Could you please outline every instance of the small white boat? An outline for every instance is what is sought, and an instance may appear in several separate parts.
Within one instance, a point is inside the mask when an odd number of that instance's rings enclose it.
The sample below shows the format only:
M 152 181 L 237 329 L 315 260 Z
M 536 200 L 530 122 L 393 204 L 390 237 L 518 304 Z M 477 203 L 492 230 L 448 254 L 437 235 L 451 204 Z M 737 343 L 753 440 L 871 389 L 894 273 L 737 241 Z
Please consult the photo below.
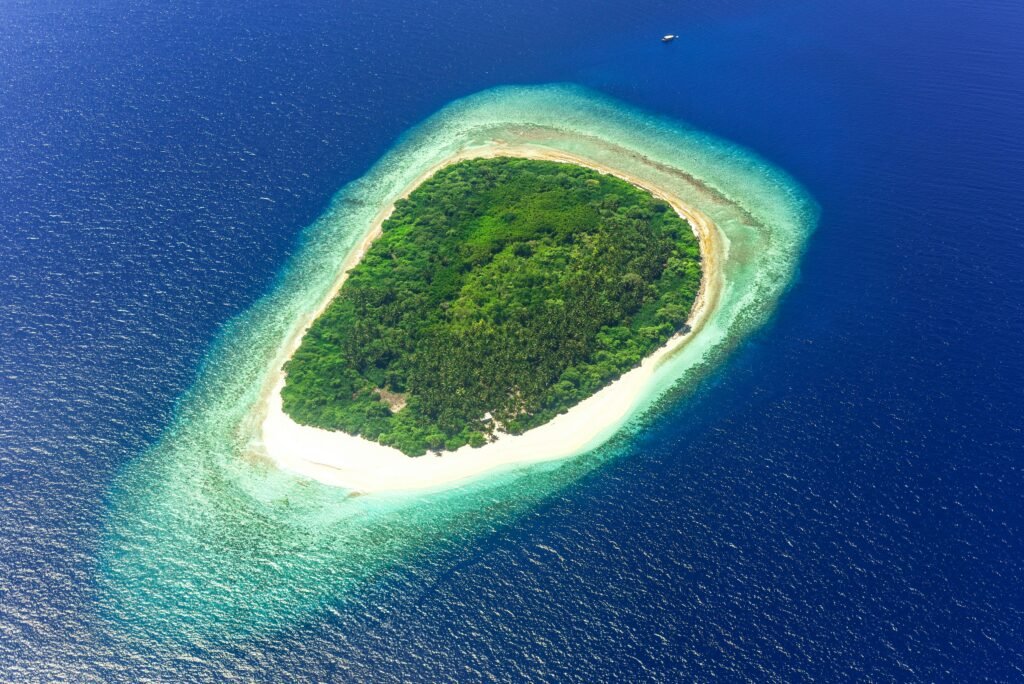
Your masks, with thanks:
M 661 40 L 662 43 L 669 43 L 673 41 L 680 36 L 672 34 L 668 34 L 663 36 Z

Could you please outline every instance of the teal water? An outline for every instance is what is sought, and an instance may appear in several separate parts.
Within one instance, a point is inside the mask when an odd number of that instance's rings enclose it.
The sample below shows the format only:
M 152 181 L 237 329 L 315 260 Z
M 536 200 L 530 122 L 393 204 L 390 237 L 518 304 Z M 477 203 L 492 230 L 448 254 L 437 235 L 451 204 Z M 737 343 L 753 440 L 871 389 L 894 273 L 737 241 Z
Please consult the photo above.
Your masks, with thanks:
M 1010 1 L 807 0 L 482 2 L 198 2 L 13 0 L 0 9 L 0 496 L 0 682 L 362 682 L 519 681 L 558 682 L 815 681 L 1018 682 L 1024 679 L 1024 353 L 1024 136 L 1024 3 Z M 685 379 L 605 448 L 580 458 L 487 478 L 466 490 L 404 500 L 349 499 L 244 461 L 246 405 L 306 288 L 327 280 L 346 249 L 342 227 L 307 230 L 343 185 L 366 174 L 403 133 L 458 98 L 498 85 L 573 82 L 746 146 L 798 178 L 821 207 L 820 225 L 811 238 L 772 315 Z M 643 137 L 633 114 L 625 138 Z M 383 198 L 367 185 L 351 197 Z
M 326 213 L 304 231 L 300 247 L 268 294 L 226 326 L 202 366 L 198 380 L 177 405 L 172 426 L 153 448 L 126 468 L 112 490 L 102 543 L 98 579 L 106 618 L 121 638 L 174 652 L 188 644 L 228 644 L 306 620 L 318 610 L 356 600 L 366 588 L 426 550 L 440 557 L 459 540 L 507 523 L 627 448 L 639 429 L 692 390 L 742 340 L 770 318 L 779 299 L 796 277 L 802 250 L 817 220 L 817 206 L 793 179 L 750 152 L 672 120 L 656 117 L 577 86 L 499 87 L 456 101 L 406 133 L 367 174 L 338 192 Z M 362 240 L 374 216 L 419 175 L 457 151 L 493 140 L 521 142 L 568 151 L 650 179 L 710 215 L 728 240 L 721 301 L 707 324 L 684 349 L 659 368 L 655 385 L 625 427 L 607 444 L 572 459 L 504 470 L 452 489 L 408 494 L 357 495 L 280 472 L 259 457 L 251 414 L 267 376 L 277 368 L 283 345 L 299 320 L 329 292 L 343 258 Z

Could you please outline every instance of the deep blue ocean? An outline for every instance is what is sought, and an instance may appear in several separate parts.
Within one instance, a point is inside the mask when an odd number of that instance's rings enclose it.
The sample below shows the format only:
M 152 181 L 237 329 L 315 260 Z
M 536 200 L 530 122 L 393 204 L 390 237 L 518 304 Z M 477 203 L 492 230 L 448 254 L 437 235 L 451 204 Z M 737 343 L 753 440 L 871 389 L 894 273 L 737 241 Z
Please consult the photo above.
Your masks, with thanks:
M 0 681 L 424 681 L 676 682 L 689 681 L 1023 681 L 1024 638 L 1024 4 L 1009 1 L 649 2 L 558 0 L 494 4 L 460 0 L 275 3 L 0 0 Z M 343 601 L 264 634 L 222 645 L 198 639 L 175 654 L 112 638 L 97 610 L 97 560 L 113 483 L 120 472 L 161 437 L 224 325 L 269 290 L 308 226 L 343 184 L 362 175 L 403 132 L 452 100 L 495 85 L 573 82 L 743 144 L 795 176 L 822 207 L 794 286 L 772 320 L 691 396 L 664 411 L 626 453 L 523 512 L 423 548 Z

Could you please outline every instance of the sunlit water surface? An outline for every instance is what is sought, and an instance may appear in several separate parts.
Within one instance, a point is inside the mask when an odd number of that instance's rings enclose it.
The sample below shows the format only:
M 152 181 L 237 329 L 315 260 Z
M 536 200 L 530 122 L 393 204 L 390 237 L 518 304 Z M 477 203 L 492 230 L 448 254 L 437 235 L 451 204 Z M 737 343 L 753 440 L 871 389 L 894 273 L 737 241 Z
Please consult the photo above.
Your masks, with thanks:
M 1024 675 L 1020 406 L 1024 404 L 1022 236 L 1024 157 L 1024 9 L 1016 2 L 656 2 L 380 3 L 154 3 L 114 0 L 95 3 L 10 2 L 0 9 L 0 508 L 0 681 L 672 681 L 732 680 L 1019 681 Z M 350 498 L 246 460 L 242 419 L 279 337 L 327 280 L 355 234 L 341 217 L 386 200 L 387 189 L 354 178 L 402 180 L 448 144 L 458 123 L 487 113 L 491 128 L 509 123 L 515 92 L 488 89 L 516 84 L 575 83 L 592 90 L 539 90 L 529 114 L 645 146 L 669 145 L 722 153 L 718 184 L 770 225 L 781 242 L 737 262 L 737 293 L 755 293 L 749 319 L 727 326 L 724 341 L 662 376 L 671 391 L 607 447 L 580 458 L 482 480 L 469 488 L 423 497 Z M 415 127 L 455 100 L 483 91 L 439 121 Z M 683 35 L 668 47 L 657 40 L 666 31 Z

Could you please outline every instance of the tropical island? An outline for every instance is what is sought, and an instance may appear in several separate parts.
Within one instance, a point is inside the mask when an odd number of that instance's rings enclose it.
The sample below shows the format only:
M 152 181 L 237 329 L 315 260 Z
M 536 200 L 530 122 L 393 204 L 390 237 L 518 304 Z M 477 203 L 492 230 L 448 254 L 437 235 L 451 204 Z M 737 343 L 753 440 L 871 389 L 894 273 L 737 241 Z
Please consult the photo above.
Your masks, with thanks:
M 702 284 L 701 248 L 692 226 L 664 200 L 623 179 L 576 164 L 514 156 L 464 159 L 441 168 L 401 199 L 339 291 L 302 337 L 301 344 L 284 366 L 282 409 L 297 424 L 358 436 L 413 456 L 485 445 L 500 434 L 517 435 L 547 423 L 628 372 L 686 327 Z

